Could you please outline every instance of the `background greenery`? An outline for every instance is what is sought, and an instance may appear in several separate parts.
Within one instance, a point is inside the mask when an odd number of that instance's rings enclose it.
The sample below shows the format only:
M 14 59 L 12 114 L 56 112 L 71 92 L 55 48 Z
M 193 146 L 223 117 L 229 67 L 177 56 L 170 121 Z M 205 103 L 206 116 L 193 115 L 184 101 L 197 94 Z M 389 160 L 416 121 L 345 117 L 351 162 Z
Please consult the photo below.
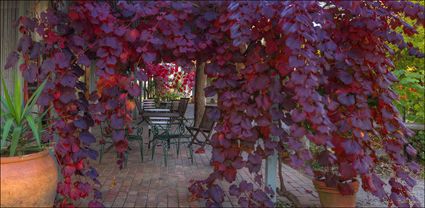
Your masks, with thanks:
M 425 58 L 416 58 L 408 55 L 408 51 L 406 49 L 400 50 L 394 47 L 394 50 L 396 54 L 394 58 L 395 69 L 393 73 L 399 78 L 399 82 L 394 85 L 393 88 L 399 95 L 400 99 L 396 104 L 397 107 L 402 114 L 405 121 L 409 123 L 416 123 L 425 124 L 425 87 L 424 83 L 425 69 Z M 415 136 L 409 139 L 418 151 L 418 156 L 423 164 L 425 161 L 425 135 L 424 131 L 418 131 Z M 411 37 L 405 36 L 405 41 L 410 42 L 422 52 L 425 53 L 425 32 L 424 27 L 420 26 L 417 28 L 418 34 L 416 34 Z M 415 24 L 415 22 L 406 17 L 402 17 L 410 24 Z M 413 1 L 414 3 L 418 3 L 425 7 L 425 1 Z

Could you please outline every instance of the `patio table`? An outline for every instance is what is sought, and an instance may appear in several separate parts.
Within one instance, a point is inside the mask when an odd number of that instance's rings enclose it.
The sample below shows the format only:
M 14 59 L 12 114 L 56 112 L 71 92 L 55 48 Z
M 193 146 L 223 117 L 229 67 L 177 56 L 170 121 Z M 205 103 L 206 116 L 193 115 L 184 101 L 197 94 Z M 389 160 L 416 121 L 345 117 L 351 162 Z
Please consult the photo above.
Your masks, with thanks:
M 164 108 L 149 108 L 144 110 L 146 111 L 144 112 L 170 112 L 170 109 Z
M 163 117 L 176 118 L 180 117 L 180 114 L 175 112 L 144 112 L 143 115 L 143 117 L 149 120 L 150 117 Z

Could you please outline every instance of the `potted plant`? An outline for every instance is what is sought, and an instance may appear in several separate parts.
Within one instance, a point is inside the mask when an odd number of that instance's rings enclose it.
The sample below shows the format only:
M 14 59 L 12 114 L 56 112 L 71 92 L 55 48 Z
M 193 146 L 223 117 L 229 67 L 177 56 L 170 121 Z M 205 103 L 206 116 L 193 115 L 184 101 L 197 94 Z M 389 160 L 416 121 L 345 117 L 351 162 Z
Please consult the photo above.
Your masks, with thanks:
M 356 207 L 356 193 L 358 192 L 359 184 L 356 178 L 352 177 L 344 177 L 339 173 L 337 168 L 333 165 L 335 158 L 330 151 L 325 150 L 316 155 L 317 162 L 313 164 L 314 174 L 313 183 L 319 196 L 320 202 L 323 207 Z
M 248 153 L 252 153 L 255 149 L 255 143 L 253 142 L 243 140 L 239 140 L 239 148 L 244 151 Z
M 3 94 L 1 98 L 1 183 L 0 187 L 1 193 L 0 207 L 53 207 L 58 179 L 58 172 L 54 159 L 50 156 L 48 146 L 42 143 L 42 116 L 34 115 L 32 112 L 41 93 L 46 81 L 39 86 L 29 100 L 25 104 L 22 92 L 22 79 L 15 74 L 13 95 L 10 95 L 3 79 L 2 82 Z

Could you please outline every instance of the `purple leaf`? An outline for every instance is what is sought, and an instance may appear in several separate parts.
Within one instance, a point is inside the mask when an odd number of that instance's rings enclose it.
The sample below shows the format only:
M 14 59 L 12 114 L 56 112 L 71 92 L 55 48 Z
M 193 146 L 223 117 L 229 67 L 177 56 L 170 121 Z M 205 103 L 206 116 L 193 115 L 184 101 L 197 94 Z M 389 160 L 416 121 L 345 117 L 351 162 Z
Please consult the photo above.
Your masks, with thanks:
M 117 49 L 119 45 L 117 38 L 113 37 L 106 37 L 104 40 L 104 45 L 114 49 Z
M 86 173 L 85 175 L 92 179 L 96 179 L 99 175 L 97 171 L 95 171 L 97 170 L 91 167 Z
M 62 103 L 66 104 L 76 99 L 75 90 L 73 88 L 65 87 L 61 89 L 61 94 L 59 98 L 59 99 Z
M 108 53 L 106 49 L 102 48 L 99 48 L 96 52 L 96 56 L 101 57 L 99 58 L 103 58 L 107 56 L 108 56 L 109 53 Z
M 239 189 L 243 192 L 249 192 L 253 191 L 253 184 L 249 183 L 245 180 L 241 181 L 239 185 Z
M 55 59 L 56 64 L 61 68 L 64 69 L 69 67 L 70 65 L 70 58 L 69 54 L 65 53 L 60 52 L 56 53 L 54 57 Z
M 75 86 L 77 81 L 77 77 L 75 75 L 71 74 L 65 74 L 60 80 L 60 84 L 67 87 L 73 87 Z
M 114 113 L 111 117 L 111 127 L 115 129 L 120 129 L 124 128 L 125 122 L 124 124 L 124 119 L 123 119 L 119 117 L 115 114 Z
M 342 81 L 344 84 L 348 85 L 352 83 L 353 79 L 351 75 L 352 74 L 347 73 L 349 72 L 343 71 L 338 71 L 337 75 L 338 79 Z
M 241 193 L 240 192 L 238 187 L 234 184 L 232 184 L 229 189 L 229 193 L 232 197 L 233 196 L 239 197 Z
M 246 197 L 241 197 L 240 199 L 239 197 L 238 204 L 239 204 L 241 208 L 248 208 L 249 206 L 249 202 Z
M 53 99 L 50 95 L 46 93 L 42 93 L 38 99 L 37 102 L 38 105 L 44 106 L 48 106 L 50 102 L 50 101 L 54 100 Z
M 337 98 L 340 103 L 346 106 L 350 106 L 354 104 L 355 103 L 355 99 L 354 95 L 347 94 L 345 93 L 341 93 L 343 94 L 339 94 Z
M 80 119 L 74 121 L 74 125 L 78 128 L 83 129 L 88 129 L 88 126 L 86 120 L 84 118 L 80 118 Z
M 8 56 L 6 60 L 6 63 L 4 67 L 6 69 L 8 69 L 16 65 L 16 64 L 19 59 L 19 55 L 16 51 L 12 51 L 14 52 L 11 52 Z
M 319 163 L 324 166 L 331 166 L 336 161 L 336 157 L 333 153 L 332 155 L 329 151 L 322 151 L 317 158 Z
M 297 68 L 303 66 L 305 65 L 303 64 L 305 64 L 303 60 L 298 58 L 295 56 L 290 56 L 289 59 L 288 66 L 292 68 Z
M 117 142 L 125 139 L 125 131 L 123 130 L 116 130 L 112 132 L 112 138 L 114 142 Z
M 347 154 L 360 154 L 361 152 L 361 146 L 355 141 L 350 139 L 345 141 L 342 144 L 342 146 Z
M 55 64 L 53 60 L 49 58 L 48 58 L 44 60 L 41 67 L 42 73 L 47 74 L 49 72 L 53 72 L 55 69 Z
M 215 20 L 217 18 L 218 14 L 216 12 L 210 11 L 208 11 L 204 13 L 204 16 L 205 20 L 210 21 Z
M 138 84 L 134 84 L 130 86 L 127 89 L 127 90 L 131 96 L 136 97 L 140 95 L 141 94 L 141 90 L 139 85 Z
M 289 36 L 285 42 L 289 49 L 290 48 L 292 50 L 301 48 L 301 41 L 297 39 L 292 36 Z
M 85 41 L 82 37 L 75 35 L 73 37 L 72 35 L 72 40 L 75 45 L 77 46 L 84 47 L 85 45 Z
M 148 78 L 147 74 L 143 71 L 136 71 L 135 74 L 136 79 L 140 81 L 147 81 L 148 79 Z
M 215 184 L 211 186 L 208 191 L 209 193 L 209 195 L 214 202 L 218 203 L 222 203 L 224 200 L 224 193 L 220 186 L 219 186 Z
M 76 63 L 87 66 L 88 68 L 90 65 L 90 61 L 86 55 L 85 54 L 81 54 L 78 59 L 78 62 Z
M 350 179 L 354 178 L 356 176 L 356 172 L 351 164 L 347 162 L 344 162 L 339 164 L 339 171 L 341 175 L 342 178 L 347 180 Z
M 29 35 L 25 35 L 23 36 L 19 39 L 19 40 L 17 49 L 22 53 L 27 53 L 30 47 L 31 47 L 32 41 L 31 37 Z
M 37 78 L 38 68 L 35 64 L 30 64 L 30 65 L 23 69 L 26 69 L 22 71 L 22 75 L 25 80 L 30 83 L 33 83 L 37 81 L 36 78 Z M 20 66 L 24 66 L 26 65 L 22 65 Z
M 30 54 L 30 59 L 34 60 L 37 59 L 40 54 L 40 53 L 42 49 L 42 47 L 40 43 L 39 42 L 35 42 L 35 43 L 32 48 Z
M 305 82 L 307 78 L 307 76 L 306 75 L 301 73 L 298 71 L 294 71 L 291 75 L 291 80 L 294 84 L 298 84 L 301 85 L 305 84 Z
M 264 192 L 260 190 L 256 190 L 252 195 L 253 196 L 253 200 L 257 201 L 258 202 L 265 202 L 269 200 L 269 197 Z
M 265 76 L 259 76 L 255 78 L 252 82 L 254 90 L 262 90 L 268 87 L 270 81 L 268 77 L 264 75 Z
M 80 135 L 80 142 L 81 140 L 84 144 L 89 145 L 95 142 L 96 142 L 96 138 L 89 132 L 87 131 L 83 131 L 85 132 L 81 132 Z
M 294 122 L 301 122 L 305 120 L 306 118 L 306 113 L 302 111 L 296 110 L 292 110 L 291 113 L 291 117 Z
M 151 52 L 146 52 L 145 54 L 144 52 L 142 56 L 145 63 L 151 63 L 155 61 L 156 59 L 156 54 Z

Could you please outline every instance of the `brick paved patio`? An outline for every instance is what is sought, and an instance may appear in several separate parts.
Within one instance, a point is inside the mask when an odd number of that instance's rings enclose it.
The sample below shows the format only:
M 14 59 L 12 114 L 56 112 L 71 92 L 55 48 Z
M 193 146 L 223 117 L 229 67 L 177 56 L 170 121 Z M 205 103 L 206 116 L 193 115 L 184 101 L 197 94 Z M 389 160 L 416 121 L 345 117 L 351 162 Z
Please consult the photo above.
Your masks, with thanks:
M 205 154 L 195 154 L 193 165 L 189 157 L 188 149 L 183 146 L 178 157 L 176 153 L 175 146 L 172 146 L 168 156 L 168 166 L 165 167 L 163 160 L 161 147 L 157 147 L 155 155 L 153 160 L 151 160 L 151 150 L 147 148 L 148 135 L 147 127 L 145 124 L 143 133 L 145 142 L 144 161 L 142 163 L 139 153 L 139 145 L 137 141 L 131 141 L 129 144 L 132 149 L 129 154 L 128 165 L 125 169 L 120 170 L 116 164 L 116 154 L 113 148 L 105 154 L 101 164 L 97 161 L 91 161 L 99 173 L 99 180 L 103 186 L 100 187 L 103 197 L 103 202 L 106 207 L 204 207 L 204 202 L 191 199 L 191 195 L 188 189 L 191 180 L 204 179 L 208 176 L 212 169 L 209 165 L 210 153 L 207 149 Z M 304 207 L 319 207 L 319 201 L 310 179 L 288 166 L 284 165 L 284 182 L 287 190 L 296 197 L 296 205 Z M 238 172 L 237 181 L 246 180 L 253 182 L 253 177 L 246 168 Z M 226 192 L 224 207 L 238 207 L 237 199 L 231 196 Z M 194 107 L 190 105 L 186 114 L 190 117 Z M 228 184 L 223 182 L 222 187 L 227 191 Z M 99 129 L 94 129 L 95 135 L 98 135 Z M 278 200 L 288 200 L 278 196 Z M 82 206 L 88 202 L 81 202 Z
M 168 166 L 164 166 L 161 147 L 157 147 L 154 160 L 150 160 L 150 150 L 147 149 L 147 130 L 145 125 L 144 135 L 145 141 L 145 162 L 141 162 L 138 150 L 139 145 L 136 141 L 130 142 L 131 151 L 129 156 L 128 167 L 120 170 L 116 164 L 116 155 L 113 149 L 106 153 L 101 165 L 96 161 L 90 161 L 97 169 L 99 173 L 99 179 L 102 185 L 100 188 L 103 194 L 103 202 L 106 207 L 203 207 L 205 202 L 193 200 L 187 188 L 190 184 L 190 179 L 204 179 L 208 176 L 212 169 L 209 165 L 210 153 L 207 148 L 206 154 L 195 154 L 194 163 L 192 165 L 188 155 L 187 148 L 183 147 L 179 157 L 176 156 L 175 146 L 169 151 Z M 320 207 L 320 204 L 317 193 L 314 188 L 311 180 L 301 173 L 286 165 L 282 166 L 286 190 L 294 197 L 293 202 L 297 207 Z M 382 207 L 384 204 L 364 191 L 360 190 L 357 196 L 357 206 L 365 206 Z M 246 180 L 253 182 L 253 178 L 247 169 L 243 169 L 238 172 L 237 181 Z M 226 193 L 224 207 L 238 207 L 237 199 Z M 421 180 L 415 190 L 423 196 L 424 184 L 423 180 Z M 193 117 L 193 105 L 190 104 L 186 113 L 187 118 Z M 221 186 L 227 191 L 228 184 L 222 182 Z M 283 197 L 278 197 L 278 200 L 289 201 Z M 423 205 L 423 197 L 419 194 L 418 196 Z M 79 205 L 84 206 L 88 203 L 83 201 Z M 95 136 L 98 129 L 94 129 Z
M 151 151 L 147 149 L 147 141 L 146 139 L 145 152 L 145 159 L 142 163 L 140 157 L 138 150 L 138 143 L 135 141 L 130 142 L 131 149 L 128 161 L 128 167 L 120 170 L 116 164 L 116 155 L 114 150 L 112 149 L 105 154 L 101 164 L 96 161 L 91 162 L 97 169 L 99 173 L 99 180 L 102 185 L 100 189 L 103 195 L 103 202 L 106 207 L 203 207 L 205 202 L 192 200 L 188 188 L 191 179 L 205 179 L 211 171 L 209 164 L 210 155 L 208 150 L 203 154 L 195 154 L 194 164 L 191 164 L 187 148 L 183 147 L 178 158 L 173 145 L 168 156 L 169 160 L 166 168 L 163 161 L 162 147 L 157 147 L 155 155 L 153 160 L 149 159 Z M 287 190 L 297 197 L 300 206 L 318 206 L 319 202 L 316 194 L 310 180 L 298 172 L 288 166 L 284 166 L 284 179 Z M 226 193 L 224 207 L 238 207 L 237 199 Z M 244 169 L 238 173 L 237 181 L 245 180 L 254 181 L 248 170 Z M 222 187 L 228 187 L 228 184 L 222 183 Z

